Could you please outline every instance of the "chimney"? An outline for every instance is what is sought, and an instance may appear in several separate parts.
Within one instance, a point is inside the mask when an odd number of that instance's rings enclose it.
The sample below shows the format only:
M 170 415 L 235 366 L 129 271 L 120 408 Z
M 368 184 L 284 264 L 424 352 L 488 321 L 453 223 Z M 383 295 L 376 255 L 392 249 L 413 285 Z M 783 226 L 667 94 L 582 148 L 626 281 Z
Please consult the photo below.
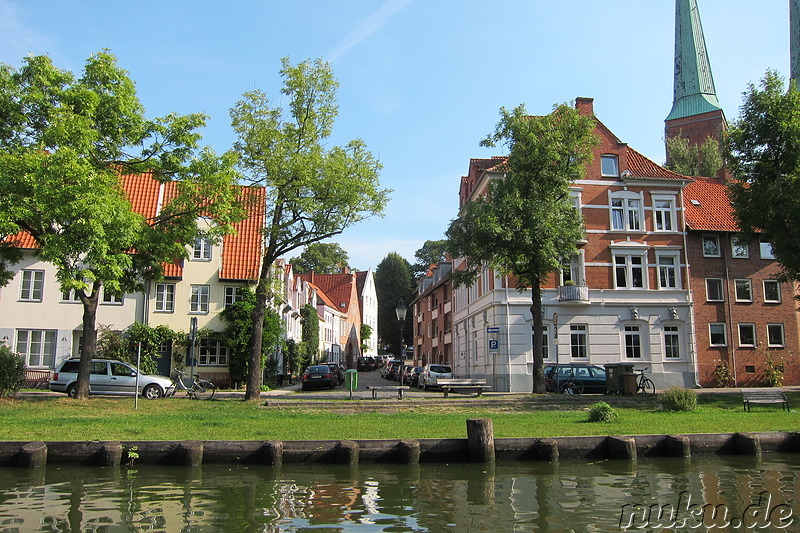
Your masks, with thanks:
M 581 115 L 586 116 L 594 116 L 593 105 L 593 98 L 583 97 L 577 97 L 575 101 L 575 106 Z

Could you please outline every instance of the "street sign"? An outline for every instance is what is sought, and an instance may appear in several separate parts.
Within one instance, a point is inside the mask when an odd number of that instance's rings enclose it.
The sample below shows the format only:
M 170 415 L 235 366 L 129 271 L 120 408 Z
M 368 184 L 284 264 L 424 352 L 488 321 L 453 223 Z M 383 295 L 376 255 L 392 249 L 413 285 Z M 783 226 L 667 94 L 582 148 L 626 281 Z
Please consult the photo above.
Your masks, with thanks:
M 495 352 L 499 351 L 499 341 L 496 339 L 489 339 L 488 344 L 488 348 L 490 352 Z
M 495 333 L 495 334 L 500 332 L 500 328 L 498 327 L 487 327 L 486 330 L 489 334 Z

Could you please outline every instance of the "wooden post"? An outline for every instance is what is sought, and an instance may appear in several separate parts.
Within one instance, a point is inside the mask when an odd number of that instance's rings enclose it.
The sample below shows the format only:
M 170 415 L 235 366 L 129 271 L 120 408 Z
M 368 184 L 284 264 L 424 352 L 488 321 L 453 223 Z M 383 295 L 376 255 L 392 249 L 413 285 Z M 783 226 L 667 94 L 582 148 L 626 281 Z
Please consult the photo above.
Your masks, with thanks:
M 202 441 L 186 441 L 180 443 L 177 450 L 178 464 L 184 466 L 198 466 L 202 464 L 204 447 Z
M 540 439 L 537 444 L 538 454 L 540 458 L 551 462 L 559 462 L 559 448 L 558 441 L 554 439 Z
M 35 442 L 29 442 L 21 447 L 18 456 L 18 464 L 23 467 L 32 468 L 46 466 L 47 460 L 47 447 L 45 443 L 40 441 Z
M 401 440 L 399 444 L 400 458 L 400 462 L 407 464 L 419 464 L 421 451 L 420 446 L 420 441 L 407 439 L 405 440 Z
M 336 450 L 337 463 L 340 464 L 356 465 L 359 461 L 359 446 L 357 442 L 351 440 L 339 441 Z
M 281 465 L 283 463 L 284 443 L 281 441 L 267 441 L 264 445 L 263 450 L 265 463 L 275 466 Z
M 98 461 L 100 465 L 109 467 L 114 466 L 119 466 L 122 460 L 123 448 L 120 441 L 110 441 L 105 443 L 104 443 L 98 454 Z
M 495 462 L 495 450 L 492 419 L 467 419 L 467 426 L 468 449 L 470 461 L 474 462 L 491 463 Z

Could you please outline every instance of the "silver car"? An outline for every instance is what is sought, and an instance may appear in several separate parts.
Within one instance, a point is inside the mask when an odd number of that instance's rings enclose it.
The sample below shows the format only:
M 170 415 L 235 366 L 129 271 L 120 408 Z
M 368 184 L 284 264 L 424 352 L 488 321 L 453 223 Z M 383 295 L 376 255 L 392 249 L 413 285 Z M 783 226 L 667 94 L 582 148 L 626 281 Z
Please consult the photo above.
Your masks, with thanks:
M 90 394 L 133 396 L 135 389 L 138 375 L 138 392 L 144 397 L 150 399 L 156 399 L 172 393 L 173 386 L 171 378 L 159 375 L 151 375 L 139 373 L 136 368 L 128 363 L 116 360 L 100 359 L 93 359 L 90 364 L 89 389 Z M 77 390 L 77 382 L 79 359 L 69 359 L 60 364 L 49 383 L 49 387 L 51 391 L 67 393 L 71 397 L 75 397 Z
M 419 376 L 419 380 L 418 384 L 419 388 L 426 389 L 430 387 L 438 387 L 438 379 L 448 379 L 453 377 L 452 369 L 449 365 L 435 364 L 426 364 L 423 368 Z

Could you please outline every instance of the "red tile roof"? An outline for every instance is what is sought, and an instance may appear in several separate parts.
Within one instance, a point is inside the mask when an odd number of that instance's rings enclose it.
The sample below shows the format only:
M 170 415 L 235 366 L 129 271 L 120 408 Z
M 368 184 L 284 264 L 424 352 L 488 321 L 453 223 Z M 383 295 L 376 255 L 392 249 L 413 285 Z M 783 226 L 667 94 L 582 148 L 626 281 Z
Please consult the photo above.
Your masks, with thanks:
M 626 147 L 627 153 L 627 160 L 628 166 L 627 170 L 630 171 L 633 177 L 650 178 L 658 178 L 678 180 L 690 179 L 687 177 L 664 168 L 630 147 Z M 627 169 L 619 169 L 623 171 Z
M 235 233 L 226 235 L 223 240 L 223 257 L 222 266 L 219 275 L 221 279 L 252 280 L 258 279 L 261 265 L 263 236 L 261 231 L 264 226 L 265 206 L 266 197 L 264 187 L 246 187 L 242 189 L 240 198 L 244 203 L 247 214 L 246 218 L 234 225 Z
M 354 296 L 356 303 L 358 300 L 356 282 L 356 276 L 350 273 L 328 274 L 323 274 L 313 273 L 313 284 L 320 288 L 329 299 L 333 302 L 336 309 L 346 314 L 349 312 L 351 297 Z M 305 273 L 298 276 L 302 279 L 311 282 L 312 278 L 312 273 Z
M 693 182 L 684 189 L 684 201 L 686 212 L 686 222 L 689 229 L 696 230 L 717 231 L 738 232 L 739 228 L 733 213 L 733 209 L 727 195 L 727 186 L 724 181 L 717 178 L 703 177 L 695 177 Z

